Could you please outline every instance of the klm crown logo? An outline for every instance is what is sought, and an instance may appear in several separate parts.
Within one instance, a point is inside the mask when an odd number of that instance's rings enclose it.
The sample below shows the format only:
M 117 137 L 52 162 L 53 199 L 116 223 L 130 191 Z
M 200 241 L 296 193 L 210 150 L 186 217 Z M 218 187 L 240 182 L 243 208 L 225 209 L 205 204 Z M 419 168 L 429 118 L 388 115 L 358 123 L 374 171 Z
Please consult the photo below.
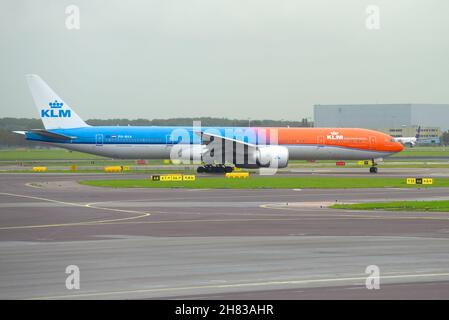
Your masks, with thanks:
M 338 132 L 336 131 L 331 131 L 333 132 L 329 132 L 331 133 L 325 137 L 329 140 L 343 140 L 344 138 L 344 136 Z
M 64 104 L 63 102 L 59 102 L 56 100 L 53 102 L 49 102 L 48 104 L 50 107 L 50 109 L 42 109 L 41 112 L 41 117 L 44 118 L 70 118 L 71 116 L 71 110 L 63 110 L 62 108 Z
M 50 108 L 61 108 L 64 104 L 62 102 L 58 102 L 56 99 L 54 102 L 50 102 L 49 104 Z

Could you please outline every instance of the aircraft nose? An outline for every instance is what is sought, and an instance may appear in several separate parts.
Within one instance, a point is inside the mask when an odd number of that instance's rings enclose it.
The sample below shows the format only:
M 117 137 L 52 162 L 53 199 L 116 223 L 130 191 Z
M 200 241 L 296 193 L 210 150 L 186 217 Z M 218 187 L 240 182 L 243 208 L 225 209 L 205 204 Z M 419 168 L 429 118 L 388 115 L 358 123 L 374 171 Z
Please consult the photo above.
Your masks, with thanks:
M 398 142 L 396 142 L 396 146 L 395 150 L 396 152 L 400 152 L 404 149 L 404 145 L 402 143 Z

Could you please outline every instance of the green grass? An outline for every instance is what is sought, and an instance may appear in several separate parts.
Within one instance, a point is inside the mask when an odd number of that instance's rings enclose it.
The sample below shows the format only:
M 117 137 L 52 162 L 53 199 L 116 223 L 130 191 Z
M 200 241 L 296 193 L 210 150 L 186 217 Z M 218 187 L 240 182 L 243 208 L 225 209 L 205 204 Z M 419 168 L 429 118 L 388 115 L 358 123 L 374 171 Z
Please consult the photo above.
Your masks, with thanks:
M 449 162 L 438 161 L 431 161 L 405 160 L 399 160 L 389 161 L 388 159 L 384 162 L 377 164 L 381 171 L 381 168 L 449 168 Z M 356 163 L 358 162 L 349 161 L 351 162 L 346 161 L 346 165 L 339 167 L 334 163 L 337 161 L 327 162 L 321 161 L 313 163 L 299 162 L 295 162 L 289 161 L 288 169 L 301 168 L 364 168 L 368 171 L 370 166 L 361 166 Z
M 449 157 L 449 147 L 414 147 L 412 148 L 407 148 L 400 152 L 392 156 L 392 158 L 397 157 L 411 157 L 409 158 L 418 157 Z
M 16 149 L 12 150 L 0 150 L 0 160 L 16 161 L 37 160 L 73 160 L 108 159 L 103 157 L 73 151 L 73 152 L 63 149 Z
M 113 160 L 108 158 L 77 152 L 73 152 L 63 149 L 20 149 L 0 150 L 0 167 L 13 166 L 9 172 L 28 172 L 34 166 L 47 166 L 52 172 L 69 172 L 69 165 L 77 165 L 81 170 L 78 172 L 99 172 L 99 167 L 111 165 L 119 165 L 132 166 L 136 165 L 134 160 Z M 383 168 L 449 168 L 449 161 L 422 161 L 415 159 L 418 157 L 447 156 L 449 160 L 449 147 L 416 147 L 412 148 L 408 148 L 395 156 L 406 157 L 406 159 L 385 158 L 385 162 L 379 164 L 380 171 Z M 335 161 L 327 160 L 321 160 L 314 163 L 298 160 L 291 160 L 289 166 L 290 169 L 297 168 L 363 168 L 368 171 L 368 166 L 362 167 L 357 164 L 357 161 L 346 161 L 346 166 L 338 167 L 335 165 Z M 163 165 L 163 160 L 147 160 L 147 164 L 152 165 Z M 20 161 L 24 166 L 15 168 Z
M 80 184 L 92 186 L 120 188 L 133 188 L 137 187 L 144 188 L 180 188 L 203 189 L 207 188 L 216 189 L 258 189 L 262 188 L 273 189 L 316 188 L 324 189 L 337 188 L 374 188 L 395 187 L 420 188 L 429 187 L 449 187 L 449 178 L 444 178 L 434 179 L 434 185 L 407 185 L 405 178 L 380 178 L 374 177 L 366 178 L 332 177 L 307 177 L 303 178 L 291 177 L 267 177 L 253 176 L 247 179 L 227 179 L 223 177 L 197 177 L 197 181 L 162 182 L 152 181 L 149 177 L 145 179 L 121 180 L 89 180 L 79 181 Z
M 56 149 L 16 149 L 0 150 L 0 166 L 13 165 L 17 165 L 18 162 L 23 162 L 23 166 L 33 166 L 37 165 L 42 166 L 65 166 L 75 165 L 80 166 L 93 165 L 97 166 L 118 165 L 136 165 L 136 160 L 114 160 L 109 158 L 68 150 L 54 148 Z M 163 165 L 163 160 L 146 160 L 147 164 Z
M 153 174 L 173 174 L 177 173 L 184 174 L 192 174 L 196 173 L 192 170 L 185 170 L 179 169 L 175 170 L 167 169 L 166 170 L 160 169 L 142 169 L 140 170 L 130 170 L 121 172 L 117 172 L 109 173 L 107 174 L 114 175 L 139 174 L 144 174 L 148 175 Z M 5 173 L 34 173 L 38 174 L 59 173 L 77 173 L 81 174 L 86 173 L 96 173 L 100 174 L 103 173 L 107 173 L 103 170 L 95 169 L 79 169 L 75 171 L 72 171 L 68 169 L 64 170 L 54 169 L 49 169 L 44 172 L 35 172 L 31 169 L 23 170 L 0 170 L 0 174 Z
M 329 207 L 331 208 L 340 209 L 363 210 L 376 210 L 399 211 L 426 211 L 445 212 L 449 212 L 449 200 L 437 200 L 433 201 L 402 201 L 388 202 L 368 203 L 346 204 L 336 204 Z

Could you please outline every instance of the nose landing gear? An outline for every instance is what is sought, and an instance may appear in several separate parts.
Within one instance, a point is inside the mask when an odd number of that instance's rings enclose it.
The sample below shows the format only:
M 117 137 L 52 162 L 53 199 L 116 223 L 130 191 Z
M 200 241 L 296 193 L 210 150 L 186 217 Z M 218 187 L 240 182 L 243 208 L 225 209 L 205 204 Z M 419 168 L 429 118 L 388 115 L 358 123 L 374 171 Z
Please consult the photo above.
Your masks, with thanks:
M 370 168 L 370 173 L 373 173 L 374 174 L 378 172 L 377 163 L 376 164 L 373 158 L 372 160 L 372 166 Z

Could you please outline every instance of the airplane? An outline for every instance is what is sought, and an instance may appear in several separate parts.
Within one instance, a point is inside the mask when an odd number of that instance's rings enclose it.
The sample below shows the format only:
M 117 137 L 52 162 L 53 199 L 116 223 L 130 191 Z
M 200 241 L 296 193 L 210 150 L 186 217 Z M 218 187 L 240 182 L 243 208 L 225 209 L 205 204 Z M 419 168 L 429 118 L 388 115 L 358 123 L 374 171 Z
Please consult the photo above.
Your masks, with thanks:
M 203 164 L 197 167 L 197 172 L 230 172 L 235 168 L 286 168 L 289 160 L 372 160 L 371 173 L 377 173 L 376 159 L 387 157 L 403 150 L 403 145 L 387 134 L 372 130 L 356 128 L 299 128 L 283 127 L 273 128 L 251 127 L 223 127 L 179 126 L 174 127 L 164 126 L 93 126 L 86 124 L 70 106 L 63 100 L 37 75 L 25 75 L 30 91 L 45 129 L 36 129 L 14 132 L 25 136 L 26 140 L 42 142 L 55 147 L 118 159 L 166 159 L 180 156 L 184 160 Z
M 418 126 L 416 135 L 414 136 L 416 137 L 394 137 L 395 141 L 402 143 L 404 145 L 410 145 L 410 147 L 414 147 L 416 144 L 420 136 L 420 132 L 421 128 L 422 127 Z

